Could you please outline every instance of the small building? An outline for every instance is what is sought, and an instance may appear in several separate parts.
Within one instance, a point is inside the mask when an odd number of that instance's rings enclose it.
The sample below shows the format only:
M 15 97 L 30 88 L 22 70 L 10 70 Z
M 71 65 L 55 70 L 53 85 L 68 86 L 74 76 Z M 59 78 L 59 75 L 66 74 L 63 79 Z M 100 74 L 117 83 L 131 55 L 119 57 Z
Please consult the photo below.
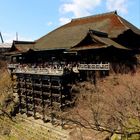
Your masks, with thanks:
M 0 43 L 0 54 L 3 53 L 7 52 L 11 49 L 11 45 L 13 44 L 9 43 L 4 43 L 4 42 L 1 32 L 0 33 L 0 38 L 2 43 Z
M 6 55 L 4 54 L 10 51 L 9 50 L 11 49 L 12 44 L 10 43 L 0 43 L 0 58 L 1 60 L 5 59 L 3 60 L 7 59 L 6 60 L 8 59 Z
M 12 44 L 10 43 L 0 43 L 0 53 L 4 53 L 9 51 L 11 48 Z

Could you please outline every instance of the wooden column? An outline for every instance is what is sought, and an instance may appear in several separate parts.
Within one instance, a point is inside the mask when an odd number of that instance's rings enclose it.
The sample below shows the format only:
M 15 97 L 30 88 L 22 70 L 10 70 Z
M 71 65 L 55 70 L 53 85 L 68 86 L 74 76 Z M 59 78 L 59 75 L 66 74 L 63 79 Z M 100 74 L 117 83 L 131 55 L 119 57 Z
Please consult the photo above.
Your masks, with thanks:
M 94 69 L 93 74 L 93 82 L 95 86 L 97 83 L 96 75 L 96 71 Z
M 33 116 L 34 116 L 34 118 L 36 117 L 36 110 L 35 110 L 35 95 L 34 95 L 35 93 L 34 93 L 34 84 L 35 84 L 34 78 L 32 77 L 32 100 L 33 100 Z M 33 76 L 33 75 L 32 75 Z
M 42 118 L 44 122 L 45 120 L 45 105 L 43 95 L 43 90 L 42 77 L 41 78 L 41 90 L 42 102 Z
M 28 93 L 27 89 L 26 78 L 24 74 L 25 87 L 26 95 L 25 94 L 26 98 L 25 96 L 26 109 L 26 113 L 28 116 L 28 109 L 27 96 L 27 91 Z
M 62 100 L 62 81 L 60 81 L 60 92 L 59 90 L 60 98 L 60 111 L 62 108 L 62 103 L 63 105 Z
M 21 112 L 22 108 L 21 97 L 22 99 L 21 94 L 21 92 L 20 87 L 20 85 L 21 87 L 20 82 L 18 75 L 16 81 L 17 82 L 17 86 L 16 84 L 18 93 L 19 99 L 19 112 Z

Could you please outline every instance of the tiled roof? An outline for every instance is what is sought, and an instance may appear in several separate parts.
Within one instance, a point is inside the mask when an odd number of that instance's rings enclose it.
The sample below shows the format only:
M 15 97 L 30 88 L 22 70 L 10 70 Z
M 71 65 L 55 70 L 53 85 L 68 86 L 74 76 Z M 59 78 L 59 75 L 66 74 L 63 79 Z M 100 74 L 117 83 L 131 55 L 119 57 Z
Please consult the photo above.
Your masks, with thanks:
M 125 32 L 131 30 L 133 34 L 134 33 L 138 35 L 140 35 L 140 30 L 130 23 L 121 17 L 115 12 L 109 12 L 111 13 L 107 13 L 91 16 L 81 18 L 73 19 L 68 23 L 56 29 L 44 36 L 34 42 L 24 41 L 13 41 L 11 51 L 19 52 L 23 53 L 29 51 L 30 49 L 36 51 L 47 50 L 64 49 L 68 50 L 70 49 L 74 50 L 100 48 L 104 47 L 113 46 L 120 49 L 127 49 L 125 45 L 125 47 L 121 45 L 114 41 L 117 37 Z M 85 46 L 80 47 L 80 45 L 77 49 L 77 44 L 78 44 L 83 40 L 85 39 L 90 30 L 94 32 L 92 38 L 93 39 L 99 42 L 97 43 L 99 44 L 87 44 L 87 47 Z M 107 37 L 95 35 L 99 33 L 105 35 L 107 35 Z
M 140 35 L 140 30 L 124 19 L 116 14 L 116 12 L 109 12 L 111 13 L 99 14 L 101 15 L 90 16 L 82 18 L 74 19 L 69 23 L 62 26 L 44 36 L 36 41 L 35 48 L 40 50 L 55 49 L 63 48 L 68 49 L 74 46 L 80 42 L 82 40 L 83 40 L 89 30 L 90 29 L 98 31 L 107 33 L 108 34 L 108 38 L 116 38 L 125 31 L 130 30 Z
M 12 47 L 11 50 L 12 51 L 22 52 L 20 53 L 26 52 L 31 49 L 32 49 L 33 51 L 35 42 L 27 41 L 13 41 Z
M 0 48 L 11 48 L 12 47 L 12 43 L 0 43 Z
M 107 37 L 109 36 L 99 35 L 101 36 L 90 33 L 88 33 L 86 37 L 80 42 L 75 46 L 70 49 L 70 51 L 75 51 L 84 50 L 93 49 L 106 48 L 112 46 L 116 47 L 115 48 L 128 50 L 129 49 L 121 45 L 109 38 Z

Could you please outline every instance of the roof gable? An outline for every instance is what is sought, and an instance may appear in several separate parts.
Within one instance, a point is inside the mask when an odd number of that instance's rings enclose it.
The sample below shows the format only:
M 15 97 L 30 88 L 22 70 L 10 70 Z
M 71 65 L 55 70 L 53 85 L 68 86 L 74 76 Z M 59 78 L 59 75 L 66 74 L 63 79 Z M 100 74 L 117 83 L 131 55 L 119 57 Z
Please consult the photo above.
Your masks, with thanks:
M 12 47 L 10 51 L 14 51 L 21 52 L 22 53 L 27 51 L 31 49 L 34 49 L 34 46 L 35 42 L 27 41 L 13 41 Z
M 108 38 L 107 34 L 101 32 L 89 30 L 89 32 L 82 41 L 81 41 L 76 45 L 74 46 L 69 50 L 74 51 L 85 50 L 89 49 L 93 49 L 106 48 L 112 46 L 119 49 L 128 49 L 126 48 L 125 47 L 121 45 L 109 38 Z
M 104 43 L 103 43 L 100 41 L 92 37 L 92 36 L 90 32 L 88 33 L 87 34 L 84 39 L 79 42 L 79 43 L 72 47 L 73 48 L 75 48 L 85 46 L 92 45 L 96 46 L 99 45 L 97 46 L 104 45 L 106 44 Z

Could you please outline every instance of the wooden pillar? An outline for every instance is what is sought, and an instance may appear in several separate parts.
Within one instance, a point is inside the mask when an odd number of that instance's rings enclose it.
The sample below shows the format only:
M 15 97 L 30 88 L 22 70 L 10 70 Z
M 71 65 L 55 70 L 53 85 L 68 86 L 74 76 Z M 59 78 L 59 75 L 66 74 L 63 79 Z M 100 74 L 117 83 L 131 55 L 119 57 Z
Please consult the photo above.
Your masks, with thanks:
M 50 95 L 50 102 L 52 108 L 52 82 L 51 84 L 52 77 L 50 77 L 50 91 L 49 89 Z
M 45 107 L 43 95 L 43 89 L 42 76 L 41 78 L 41 90 L 42 102 L 42 118 L 44 122 L 45 120 Z
M 28 109 L 27 96 L 27 91 L 28 93 L 27 89 L 26 78 L 24 74 L 25 87 L 26 95 L 25 99 L 26 105 L 26 115 L 28 115 Z
M 19 80 L 19 77 L 17 76 L 16 82 L 17 82 L 17 85 L 16 86 L 17 86 L 18 96 L 19 97 L 19 112 L 21 113 L 21 110 L 22 110 L 21 99 L 22 97 L 21 97 L 21 90 L 20 90 L 20 86 L 22 86 L 20 85 L 20 80 Z M 18 86 L 17 85 L 18 85 Z
M 53 103 L 52 96 L 52 82 L 51 84 L 52 80 L 52 77 L 50 75 L 50 99 L 51 111 L 51 122 L 53 125 L 54 116 L 52 106 L 53 108 L 53 104 L 52 101 Z
M 94 69 L 93 74 L 93 82 L 95 86 L 97 83 L 96 72 Z
M 62 81 L 60 81 L 60 92 L 59 90 L 60 98 L 60 111 L 62 108 L 62 103 L 63 105 L 62 98 Z
M 35 110 L 35 95 L 34 95 L 35 93 L 34 93 L 34 84 L 36 83 L 34 82 L 34 78 L 32 77 L 32 101 L 33 101 L 33 116 L 34 116 L 34 118 L 36 117 L 36 110 Z M 33 76 L 33 75 L 32 75 Z

